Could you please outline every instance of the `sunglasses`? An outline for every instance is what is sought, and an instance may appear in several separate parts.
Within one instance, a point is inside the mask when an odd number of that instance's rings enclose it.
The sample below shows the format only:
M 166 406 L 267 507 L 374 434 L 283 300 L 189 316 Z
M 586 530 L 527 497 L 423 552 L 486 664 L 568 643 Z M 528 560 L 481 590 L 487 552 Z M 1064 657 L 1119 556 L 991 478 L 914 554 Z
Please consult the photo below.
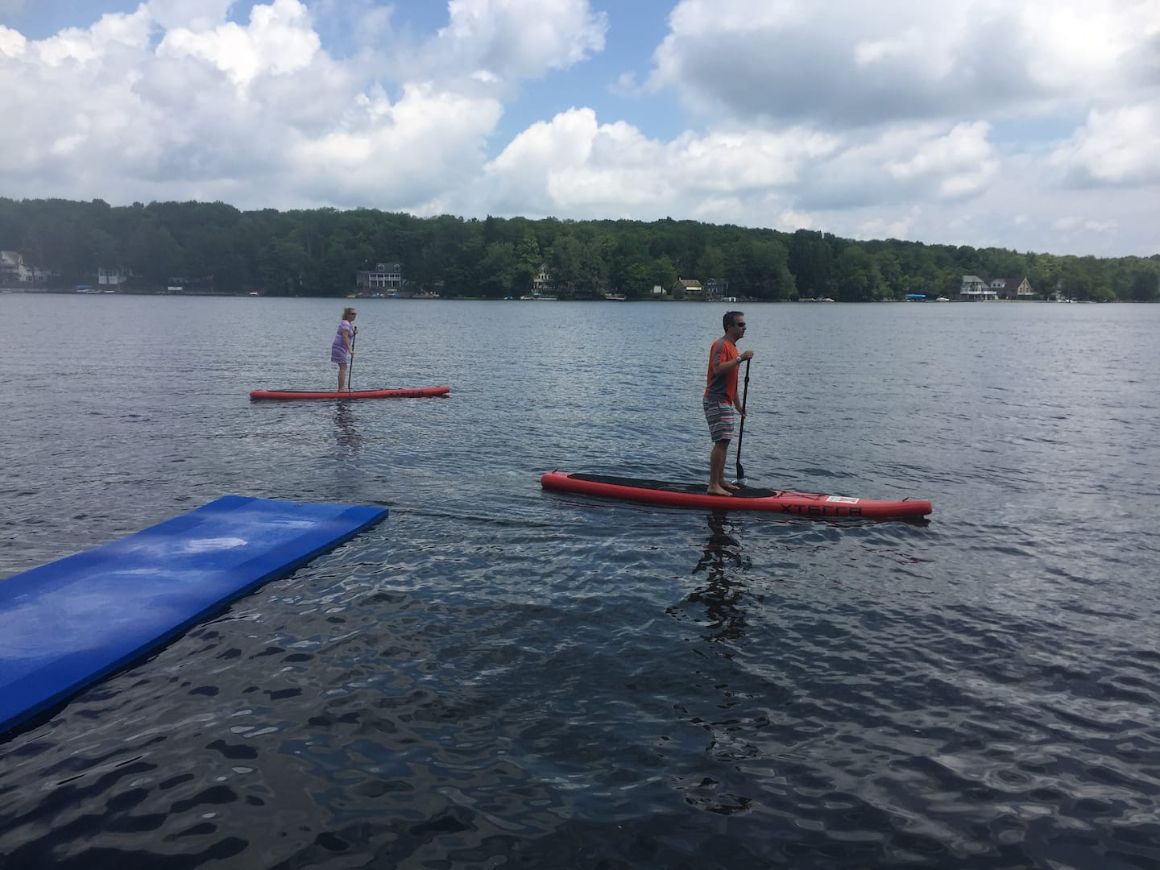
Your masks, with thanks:
M 744 329 L 747 325 L 748 324 L 742 322 L 740 323 L 736 323 L 734 324 L 736 327 Z

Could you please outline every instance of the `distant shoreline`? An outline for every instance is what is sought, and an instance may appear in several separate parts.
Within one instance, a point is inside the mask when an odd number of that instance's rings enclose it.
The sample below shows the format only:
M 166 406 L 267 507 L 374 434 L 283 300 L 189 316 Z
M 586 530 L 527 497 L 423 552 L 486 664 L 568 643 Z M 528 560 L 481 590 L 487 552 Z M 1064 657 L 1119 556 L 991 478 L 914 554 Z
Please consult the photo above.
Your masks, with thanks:
M 332 295 L 285 295 L 214 292 L 185 292 L 130 290 L 98 290 L 80 291 L 73 289 L 16 287 L 0 287 L 0 294 L 69 296 L 90 297 L 95 296 L 201 298 L 300 299 L 356 300 L 361 303 L 413 301 L 432 302 L 470 301 L 519 303 L 540 300 L 504 299 L 487 296 L 399 296 L 391 297 Z M 746 305 L 821 304 L 938 304 L 950 302 L 958 304 L 1002 304 L 1023 305 L 1041 303 L 1065 304 L 1080 300 L 1025 299 L 1021 300 L 991 300 L 980 302 L 952 299 L 905 300 L 892 298 L 872 300 L 837 300 L 826 297 L 810 297 L 791 299 L 764 299 L 749 297 L 737 297 L 727 301 L 715 298 L 633 297 L 611 300 L 596 296 L 587 295 L 575 297 L 561 296 L 551 300 L 568 303 L 597 302 L 621 303 Z M 1123 303 L 1135 300 L 1083 300 L 1092 303 Z

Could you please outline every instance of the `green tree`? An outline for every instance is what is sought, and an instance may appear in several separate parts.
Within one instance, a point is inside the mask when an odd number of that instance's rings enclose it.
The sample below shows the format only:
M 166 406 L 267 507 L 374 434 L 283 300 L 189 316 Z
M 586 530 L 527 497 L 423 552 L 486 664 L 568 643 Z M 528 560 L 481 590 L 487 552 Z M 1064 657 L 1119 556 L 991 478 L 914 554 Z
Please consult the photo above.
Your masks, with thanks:
M 812 231 L 781 232 L 667 219 L 647 223 L 627 220 L 576 221 L 488 218 L 480 222 L 447 215 L 429 218 L 369 209 L 260 210 L 243 212 L 223 203 L 162 202 L 116 207 L 102 201 L 16 200 L 0 197 L 0 249 L 18 251 L 28 264 L 57 271 L 59 286 L 93 281 L 97 267 L 129 265 L 142 288 L 163 286 L 172 276 L 202 280 L 225 292 L 265 287 L 270 293 L 339 294 L 350 291 L 357 270 L 397 259 L 411 288 L 440 288 L 447 296 L 526 292 L 537 269 L 546 262 L 564 287 L 583 292 L 614 288 L 635 296 L 648 295 L 655 283 L 671 289 L 678 276 L 725 280 L 731 293 L 773 300 L 827 294 L 852 299 L 884 298 L 905 292 L 956 293 L 963 274 L 1027 279 L 1044 296 L 1058 290 L 1081 299 L 1160 299 L 1160 257 L 1102 259 L 889 240 L 858 242 Z
M 822 233 L 813 231 L 797 230 L 790 239 L 788 265 L 795 278 L 797 288 L 806 295 L 815 296 L 830 292 L 832 285 L 832 257 L 830 247 Z
M 488 298 L 501 298 L 515 289 L 519 265 L 514 246 L 507 242 L 494 242 L 487 246 L 480 264 L 478 285 L 481 293 Z
M 1128 294 L 1131 299 L 1135 301 L 1147 302 L 1156 301 L 1160 294 L 1160 270 L 1146 265 L 1141 265 L 1134 270 Z
M 140 223 L 129 242 L 126 252 L 129 266 L 136 277 L 147 287 L 159 288 L 167 285 L 173 277 L 185 275 L 184 252 L 167 228 L 150 219 Z
M 585 257 L 584 246 L 571 234 L 562 234 L 556 238 L 548 252 L 547 265 L 555 287 L 572 293 L 583 284 L 585 271 L 584 261 Z
M 272 295 L 294 296 L 303 295 L 307 269 L 310 264 L 310 257 L 302 243 L 296 240 L 286 239 L 275 239 L 259 254 L 259 279 L 266 291 Z
M 837 286 L 837 299 L 844 301 L 870 301 L 882 297 L 885 289 L 877 263 L 860 245 L 850 244 L 843 249 L 835 265 L 835 278 Z
M 517 261 L 519 266 L 525 267 L 529 274 L 534 275 L 545 262 L 539 243 L 534 233 L 529 231 L 522 238 L 516 250 Z
M 726 267 L 724 254 L 721 248 L 715 244 L 706 244 L 696 263 L 696 274 L 698 279 L 705 283 L 710 279 L 725 280 Z

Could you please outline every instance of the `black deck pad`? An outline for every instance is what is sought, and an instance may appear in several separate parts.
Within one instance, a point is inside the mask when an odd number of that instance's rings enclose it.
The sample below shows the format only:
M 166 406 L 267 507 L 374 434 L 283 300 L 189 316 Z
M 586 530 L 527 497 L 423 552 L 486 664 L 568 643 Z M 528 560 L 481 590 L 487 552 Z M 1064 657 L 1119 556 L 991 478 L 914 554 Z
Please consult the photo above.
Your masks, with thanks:
M 706 495 L 706 483 L 681 483 L 594 474 L 574 473 L 568 475 L 572 479 L 643 489 Z M 736 492 L 732 494 L 731 498 L 768 498 L 780 494 L 781 490 L 744 486 Z

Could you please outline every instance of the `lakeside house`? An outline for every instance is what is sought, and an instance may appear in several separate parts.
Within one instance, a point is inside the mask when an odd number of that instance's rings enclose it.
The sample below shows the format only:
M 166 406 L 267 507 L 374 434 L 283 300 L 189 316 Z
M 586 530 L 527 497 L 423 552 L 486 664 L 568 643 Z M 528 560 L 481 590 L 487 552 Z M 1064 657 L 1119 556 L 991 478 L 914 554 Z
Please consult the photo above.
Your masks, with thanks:
M 546 290 L 554 289 L 552 276 L 548 269 L 546 264 L 541 264 L 532 280 L 532 295 L 539 296 Z
M 1020 278 L 995 278 L 990 283 L 990 289 L 995 290 L 998 300 L 1028 300 L 1034 298 L 1036 294 L 1026 277 Z
M 704 282 L 704 291 L 707 298 L 712 299 L 719 299 L 723 298 L 728 288 L 728 281 L 714 277 L 709 277 Z
M 959 295 L 961 301 L 994 301 L 999 300 L 1010 301 L 1035 299 L 1036 294 L 1026 277 L 1018 278 L 995 278 L 988 282 L 975 275 L 963 275 Z
M 384 263 L 377 263 L 373 269 L 361 270 L 356 273 L 356 288 L 361 291 L 376 292 L 393 291 L 393 295 L 397 295 L 403 285 L 403 278 L 400 262 L 386 262 Z
M 704 289 L 699 280 L 679 278 L 677 282 L 672 288 L 674 298 L 697 299 L 701 299 L 705 298 Z
M 55 270 L 27 264 L 19 251 L 0 251 L 0 286 L 19 284 L 38 284 L 46 282 L 60 274 Z
M 996 291 L 990 288 L 982 278 L 972 275 L 963 275 L 959 295 L 961 301 L 993 301 L 997 299 Z
M 98 267 L 97 282 L 98 286 L 104 289 L 117 289 L 127 282 L 132 276 L 132 272 L 128 267 L 119 266 L 117 267 Z
M 11 283 L 25 283 L 24 272 L 25 268 L 22 255 L 14 251 L 0 251 L 0 285 L 5 285 Z

